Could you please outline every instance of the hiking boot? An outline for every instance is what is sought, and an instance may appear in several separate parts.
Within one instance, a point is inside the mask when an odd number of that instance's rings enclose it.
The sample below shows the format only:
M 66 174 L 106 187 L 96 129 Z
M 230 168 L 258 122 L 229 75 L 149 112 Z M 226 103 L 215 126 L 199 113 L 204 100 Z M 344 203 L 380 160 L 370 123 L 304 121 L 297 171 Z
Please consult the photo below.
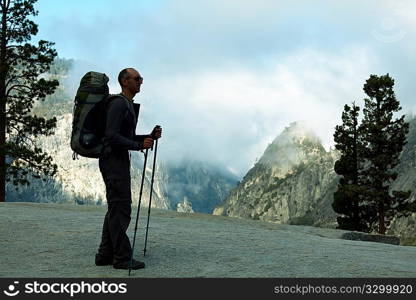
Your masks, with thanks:
M 100 254 L 96 254 L 95 257 L 95 262 L 96 266 L 101 266 L 112 265 L 113 263 L 113 257 L 111 256 L 101 256 Z
M 116 262 L 113 264 L 113 268 L 118 269 L 130 269 L 134 270 L 141 269 L 145 267 L 145 263 L 137 260 L 133 259 L 131 266 L 130 264 L 130 260 L 128 261 L 120 262 Z

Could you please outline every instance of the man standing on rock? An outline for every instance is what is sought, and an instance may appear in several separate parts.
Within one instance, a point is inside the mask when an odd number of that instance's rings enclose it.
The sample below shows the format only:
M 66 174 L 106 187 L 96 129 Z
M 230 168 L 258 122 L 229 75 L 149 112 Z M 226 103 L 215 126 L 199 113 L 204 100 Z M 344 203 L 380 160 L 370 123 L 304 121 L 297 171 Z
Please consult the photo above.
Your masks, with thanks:
M 157 125 L 150 135 L 135 135 L 139 104 L 133 104 L 133 98 L 139 92 L 143 79 L 139 72 L 132 68 L 127 68 L 120 72 L 118 78 L 122 91 L 117 97 L 111 98 L 106 109 L 106 120 L 105 136 L 111 149 L 109 153 L 99 159 L 99 165 L 106 188 L 106 194 L 108 210 L 105 216 L 102 232 L 102 239 L 95 260 L 96 266 L 111 265 L 117 269 L 138 269 L 146 267 L 144 263 L 133 259 L 130 266 L 131 255 L 133 255 L 130 242 L 126 232 L 131 219 L 131 183 L 129 150 L 139 150 L 151 148 L 155 139 L 160 139 L 163 130 Z

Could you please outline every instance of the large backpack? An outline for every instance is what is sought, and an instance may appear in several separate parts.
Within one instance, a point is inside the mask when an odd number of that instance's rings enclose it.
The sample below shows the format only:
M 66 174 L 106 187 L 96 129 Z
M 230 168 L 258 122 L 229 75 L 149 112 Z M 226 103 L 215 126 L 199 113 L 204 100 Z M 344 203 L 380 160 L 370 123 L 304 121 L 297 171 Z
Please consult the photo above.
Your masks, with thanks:
M 95 158 L 99 158 L 105 150 L 105 141 L 104 137 L 105 123 L 105 107 L 111 97 L 109 93 L 108 83 L 109 79 L 105 74 L 91 71 L 85 74 L 82 78 L 74 100 L 73 118 L 71 140 L 71 147 L 74 152 L 73 159 L 77 158 L 77 154 L 86 157 Z

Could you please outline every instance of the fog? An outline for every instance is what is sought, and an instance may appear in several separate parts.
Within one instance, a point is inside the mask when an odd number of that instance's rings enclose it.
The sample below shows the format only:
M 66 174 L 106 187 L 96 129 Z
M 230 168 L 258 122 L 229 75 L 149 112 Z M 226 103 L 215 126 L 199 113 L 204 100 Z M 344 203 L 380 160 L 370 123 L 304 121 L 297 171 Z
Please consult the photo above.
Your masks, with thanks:
M 340 123 L 343 105 L 355 101 L 362 108 L 364 95 L 361 87 L 370 74 L 389 74 L 395 78 L 397 98 L 401 101 L 404 113 L 415 112 L 413 80 L 415 76 L 415 35 L 416 5 L 410 1 L 395 2 L 391 1 L 341 1 L 296 1 L 262 1 L 236 0 L 186 1 L 182 0 L 162 1 L 127 1 L 120 5 L 121 1 L 72 1 L 62 6 L 56 1 L 44 0 L 39 2 L 39 37 L 56 42 L 56 48 L 60 57 L 75 59 L 75 64 L 69 78 L 71 87 L 75 88 L 82 74 L 92 69 L 109 75 L 111 93 L 118 93 L 117 74 L 124 67 L 135 67 L 144 78 L 142 92 L 135 97 L 135 102 L 142 104 L 138 133 L 147 133 L 157 124 L 163 125 L 163 133 L 158 152 L 165 160 L 172 161 L 190 158 L 221 164 L 239 176 L 244 175 L 275 137 L 293 121 L 303 120 L 316 132 L 327 150 L 333 143 L 334 126 Z

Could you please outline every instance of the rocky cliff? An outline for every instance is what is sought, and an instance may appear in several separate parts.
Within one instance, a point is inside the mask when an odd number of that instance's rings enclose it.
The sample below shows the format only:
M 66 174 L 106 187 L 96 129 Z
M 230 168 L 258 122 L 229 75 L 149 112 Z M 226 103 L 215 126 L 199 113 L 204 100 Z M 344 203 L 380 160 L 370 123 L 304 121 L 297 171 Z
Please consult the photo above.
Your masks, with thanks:
M 233 189 L 223 205 L 215 209 L 214 214 L 251 218 L 280 223 L 317 225 L 334 226 L 334 219 L 335 215 L 330 206 L 332 195 L 336 188 L 338 178 L 332 169 L 336 158 L 336 152 L 326 152 L 316 135 L 300 122 L 293 122 L 269 145 L 260 159 L 246 175 L 238 186 Z
M 335 150 L 326 151 L 315 134 L 299 121 L 291 124 L 269 145 L 260 159 L 246 175 L 238 186 L 232 190 L 225 202 L 214 210 L 214 214 L 256 219 L 280 223 L 310 225 L 330 227 L 336 226 L 336 214 L 332 211 L 333 194 L 336 189 L 339 178 L 332 168 L 339 155 Z M 416 193 L 416 120 L 412 119 L 410 123 L 410 131 L 408 137 L 408 142 L 403 151 L 400 164 L 397 168 L 399 176 L 392 186 L 392 190 L 412 190 L 412 202 Z M 414 235 L 416 218 L 414 216 L 407 218 L 401 218 L 392 223 L 389 233 L 400 235 L 405 238 Z
M 409 122 L 409 133 L 407 136 L 407 142 L 400 156 L 400 163 L 397 167 L 398 177 L 392 185 L 391 190 L 410 190 L 412 193 L 409 199 L 411 201 L 416 201 L 416 118 L 411 118 L 409 117 L 407 121 Z M 407 240 L 408 243 L 416 245 L 416 212 L 411 217 L 396 219 L 391 225 L 387 233 L 400 235 L 403 240 Z
M 57 117 L 57 127 L 53 136 L 42 137 L 37 140 L 39 146 L 50 154 L 59 168 L 55 178 L 46 178 L 42 181 L 33 179 L 29 187 L 21 187 L 17 190 L 9 183 L 7 187 L 6 201 L 18 201 L 68 203 L 99 205 L 105 203 L 105 187 L 98 166 L 98 160 L 80 157 L 76 161 L 72 159 L 72 151 L 69 144 L 71 132 L 72 114 L 66 113 Z M 197 161 L 192 161 L 177 163 L 166 163 L 158 159 L 153 188 L 152 207 L 176 210 L 181 202 L 179 210 L 212 213 L 213 208 L 224 200 L 229 191 L 235 184 L 237 180 L 232 174 L 219 166 L 210 165 Z M 133 204 L 137 205 L 138 201 L 144 155 L 140 152 L 131 152 L 132 170 L 132 194 Z M 149 152 L 142 201 L 143 206 L 148 206 L 152 166 L 153 152 Z M 186 198 L 189 203 L 185 203 Z

